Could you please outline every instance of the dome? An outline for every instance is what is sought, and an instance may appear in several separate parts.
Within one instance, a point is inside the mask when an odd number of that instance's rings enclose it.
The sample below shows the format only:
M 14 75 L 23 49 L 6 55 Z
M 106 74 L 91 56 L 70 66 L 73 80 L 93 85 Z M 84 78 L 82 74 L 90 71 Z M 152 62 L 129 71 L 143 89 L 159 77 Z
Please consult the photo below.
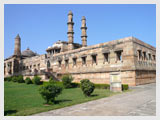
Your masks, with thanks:
M 28 48 L 22 52 L 21 55 L 25 57 L 30 57 L 38 55 L 37 54 L 33 52 L 33 51 Z

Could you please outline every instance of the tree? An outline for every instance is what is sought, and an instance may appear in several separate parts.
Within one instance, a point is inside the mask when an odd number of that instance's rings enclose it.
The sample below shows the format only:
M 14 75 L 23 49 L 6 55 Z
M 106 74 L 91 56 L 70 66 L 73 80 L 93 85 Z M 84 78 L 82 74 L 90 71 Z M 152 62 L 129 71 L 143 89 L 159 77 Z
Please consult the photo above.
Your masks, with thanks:
M 41 81 L 40 82 L 41 78 L 37 76 L 34 76 L 32 80 L 34 84 L 39 85 L 43 83 Z
M 47 84 L 42 86 L 41 86 L 40 90 L 39 88 L 40 93 L 43 98 L 43 100 L 44 98 L 46 102 L 48 105 L 51 101 L 51 103 L 55 103 L 55 97 L 57 97 L 60 93 L 61 95 L 62 89 L 62 87 L 54 85 L 55 84 Z
M 80 81 L 81 83 L 81 88 L 83 92 L 84 95 L 86 96 L 90 96 L 92 92 L 93 92 L 95 88 L 94 84 L 87 79 L 84 79 Z
M 62 76 L 62 82 L 65 88 L 71 88 L 72 86 L 72 84 L 71 84 L 73 80 L 73 77 L 71 75 L 67 74 L 67 75 Z

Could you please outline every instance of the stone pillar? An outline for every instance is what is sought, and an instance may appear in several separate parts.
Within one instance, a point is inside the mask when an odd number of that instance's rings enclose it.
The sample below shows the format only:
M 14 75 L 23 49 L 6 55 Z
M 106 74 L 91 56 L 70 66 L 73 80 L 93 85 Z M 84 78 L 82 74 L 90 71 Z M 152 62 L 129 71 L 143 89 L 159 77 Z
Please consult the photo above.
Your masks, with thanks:
M 74 35 L 73 28 L 74 23 L 73 20 L 73 14 L 70 10 L 69 12 L 68 15 L 68 23 L 67 21 L 68 29 L 68 33 L 67 31 L 68 37 L 68 50 L 70 50 L 74 49 L 73 46 L 74 39 L 73 41 L 74 37 L 72 36 Z
M 115 64 L 116 60 L 117 60 L 116 55 L 114 51 L 115 50 L 110 50 L 110 54 L 109 58 L 110 60 L 110 64 Z
M 8 63 L 6 63 L 6 77 L 8 74 Z
M 14 74 L 14 61 L 13 59 L 11 63 L 12 67 L 11 65 L 11 72 L 12 70 L 11 74 Z
M 15 46 L 14 51 L 14 55 L 19 56 L 21 55 L 21 39 L 19 35 L 20 34 L 18 34 L 15 39 Z
M 83 15 L 81 22 L 82 20 L 82 28 L 81 26 L 82 33 L 82 37 L 81 35 L 82 41 L 82 47 L 86 47 L 87 45 L 87 36 L 86 29 L 87 31 L 86 23 L 86 19 Z

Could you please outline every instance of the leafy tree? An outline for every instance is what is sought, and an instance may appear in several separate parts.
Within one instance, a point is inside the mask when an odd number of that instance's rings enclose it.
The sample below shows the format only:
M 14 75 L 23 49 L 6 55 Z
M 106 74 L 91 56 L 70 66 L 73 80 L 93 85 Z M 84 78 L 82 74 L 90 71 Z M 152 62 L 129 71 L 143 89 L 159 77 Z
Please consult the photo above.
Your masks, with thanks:
M 95 88 L 94 84 L 87 79 L 84 79 L 80 81 L 81 83 L 81 88 L 83 92 L 84 95 L 86 96 L 90 96 L 92 92 L 93 92 Z
M 55 103 L 55 99 L 60 93 L 61 95 L 62 89 L 62 87 L 54 85 L 55 84 L 46 84 L 42 86 L 41 86 L 39 90 L 40 93 L 43 98 L 46 102 L 47 104 L 51 103 Z
M 72 86 L 73 77 L 71 75 L 67 74 L 67 75 L 62 76 L 62 82 L 64 86 L 64 88 L 71 88 Z

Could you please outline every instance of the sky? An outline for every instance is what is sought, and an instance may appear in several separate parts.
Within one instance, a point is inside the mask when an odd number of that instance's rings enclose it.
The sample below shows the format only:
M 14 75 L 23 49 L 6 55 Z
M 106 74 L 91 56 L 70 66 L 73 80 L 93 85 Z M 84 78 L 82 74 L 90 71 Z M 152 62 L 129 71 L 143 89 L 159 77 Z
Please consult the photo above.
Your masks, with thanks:
M 21 38 L 21 52 L 29 47 L 33 51 L 39 54 L 45 54 L 47 48 L 57 41 L 60 40 L 68 41 L 67 34 L 67 19 L 68 19 L 67 15 L 70 10 L 73 12 L 74 30 L 74 42 L 78 43 L 82 43 L 81 40 L 81 22 L 82 16 L 86 16 L 87 33 L 88 37 L 87 38 L 87 45 L 93 45 L 126 37 L 133 36 L 155 47 L 156 47 L 156 4 L 93 4 L 34 4 L 5 4 L 4 9 L 4 59 L 14 54 L 14 38 L 19 34 Z

